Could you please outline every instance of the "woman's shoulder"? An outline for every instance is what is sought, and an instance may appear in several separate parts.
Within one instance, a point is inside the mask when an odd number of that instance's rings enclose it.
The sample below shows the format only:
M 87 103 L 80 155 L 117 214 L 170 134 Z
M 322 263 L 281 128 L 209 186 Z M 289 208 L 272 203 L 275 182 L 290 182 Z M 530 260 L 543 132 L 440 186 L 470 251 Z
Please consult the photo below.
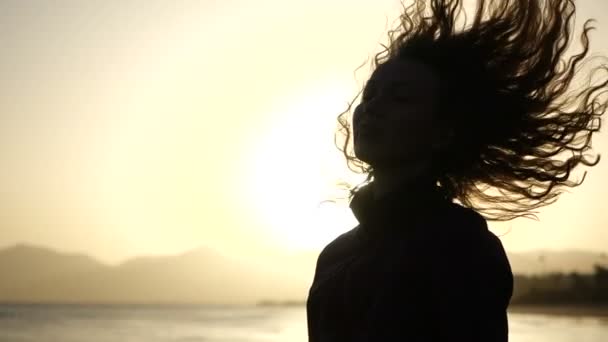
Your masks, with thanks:
M 438 225 L 441 233 L 437 234 L 441 248 L 457 255 L 461 255 L 479 258 L 488 258 L 498 262 L 503 262 L 507 261 L 506 253 L 500 238 L 489 229 L 486 219 L 476 211 L 472 209 L 453 202 L 449 209 L 444 216 L 439 219 Z
M 480 238 L 488 238 L 487 233 L 489 232 L 487 223 L 484 217 L 474 210 L 456 203 L 450 203 L 446 210 L 442 211 L 440 215 L 437 215 L 433 218 L 434 224 L 440 231 L 439 236 L 443 236 L 448 243 L 452 243 L 458 241 L 462 243 L 471 242 Z
M 341 234 L 335 238 L 323 248 L 318 257 L 317 264 L 317 268 L 330 266 L 348 258 L 352 254 L 356 241 L 356 235 L 359 230 L 359 224 L 357 226 L 348 231 Z
M 500 238 L 490 230 L 484 217 L 475 211 L 455 203 L 438 222 L 438 233 L 434 235 L 435 248 L 427 252 L 427 261 L 426 268 L 432 276 L 447 281 L 453 281 L 454 290 L 464 287 L 473 289 L 479 286 L 489 286 L 503 294 L 500 298 L 510 298 L 512 290 L 513 276 L 508 258 Z
M 470 233 L 479 233 L 487 229 L 487 223 L 484 217 L 476 211 L 457 203 L 452 202 L 448 205 L 444 215 L 442 217 L 453 224 L 453 229 L 450 231 L 464 231 Z

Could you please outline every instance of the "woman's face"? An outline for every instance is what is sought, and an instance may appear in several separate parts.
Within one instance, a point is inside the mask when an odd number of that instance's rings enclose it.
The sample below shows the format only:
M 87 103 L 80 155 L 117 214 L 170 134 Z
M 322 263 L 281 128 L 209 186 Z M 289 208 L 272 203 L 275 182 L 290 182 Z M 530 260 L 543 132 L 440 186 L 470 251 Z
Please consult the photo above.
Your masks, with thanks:
M 426 158 L 432 153 L 432 147 L 437 141 L 436 109 L 437 107 L 439 78 L 435 71 L 423 63 L 413 60 L 390 60 L 376 68 L 365 86 L 361 102 L 356 108 L 353 115 L 354 150 L 357 158 L 376 168 L 382 165 L 398 165 Z

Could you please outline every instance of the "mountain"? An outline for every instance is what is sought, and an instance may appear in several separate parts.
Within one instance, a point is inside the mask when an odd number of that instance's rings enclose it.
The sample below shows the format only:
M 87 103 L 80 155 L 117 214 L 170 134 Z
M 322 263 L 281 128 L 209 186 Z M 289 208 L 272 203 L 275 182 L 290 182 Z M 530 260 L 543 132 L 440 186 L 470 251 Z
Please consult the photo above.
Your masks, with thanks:
M 129 260 L 117 266 L 107 266 L 85 256 L 64 254 L 45 248 L 34 246 L 21 245 L 0 250 L 0 277 L 3 281 L 0 287 L 0 302 L 77 302 L 132 303 L 209 303 L 221 304 L 254 303 L 262 299 L 292 300 L 305 298 L 313 270 L 284 269 L 274 268 L 272 264 L 262 265 L 256 260 L 237 260 L 229 258 L 207 248 L 199 248 L 182 254 L 169 256 L 141 257 Z
M 18 245 L 0 250 L 0 279 L 4 279 L 0 284 L 0 293 L 4 293 L 12 291 L 26 284 L 39 282 L 43 281 L 49 277 L 58 277 L 92 271 L 101 272 L 108 267 L 88 256 L 81 254 L 75 254 L 61 253 L 45 248 L 37 247 L 24 244 L 18 244 Z
M 175 255 L 136 257 L 116 266 L 105 265 L 86 255 L 62 253 L 43 247 L 22 244 L 0 250 L 0 302 L 67 302 L 90 303 L 189 303 L 244 304 L 270 300 L 279 302 L 300 301 L 305 299 L 313 276 L 317 253 L 271 254 L 264 258 L 234 259 L 209 248 L 199 248 Z M 508 253 L 514 274 L 529 274 L 553 272 L 568 272 L 591 273 L 594 263 L 606 263 L 606 256 L 599 253 L 580 251 L 531 251 L 531 252 Z

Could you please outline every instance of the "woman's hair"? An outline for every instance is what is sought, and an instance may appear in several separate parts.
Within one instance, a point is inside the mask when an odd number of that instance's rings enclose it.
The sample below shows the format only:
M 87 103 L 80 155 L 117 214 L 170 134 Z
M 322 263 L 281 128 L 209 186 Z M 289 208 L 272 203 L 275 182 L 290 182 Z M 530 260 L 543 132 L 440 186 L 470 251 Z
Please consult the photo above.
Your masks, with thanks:
M 588 71 L 586 82 L 575 87 L 574 79 L 592 59 L 586 57 L 589 50 L 589 31 L 593 29 L 591 20 L 585 21 L 580 38 L 583 50 L 566 60 L 562 58 L 569 45 L 576 6 L 572 0 L 480 0 L 470 23 L 460 20 L 464 10 L 462 0 L 414 0 L 410 6 L 403 5 L 399 28 L 389 31 L 389 44 L 373 58 L 374 68 L 392 59 L 414 59 L 429 65 L 440 74 L 440 124 L 455 129 L 455 140 L 442 155 L 432 157 L 437 161 L 436 178 L 447 197 L 475 210 L 490 220 L 508 220 L 521 216 L 533 216 L 533 210 L 554 202 L 564 186 L 573 187 L 582 184 L 584 177 L 579 181 L 570 180 L 572 170 L 580 164 L 594 167 L 599 161 L 599 155 L 589 156 L 592 134 L 600 130 L 600 116 L 607 109 L 608 67 L 604 60 Z M 373 167 L 359 160 L 347 150 L 351 134 L 349 121 L 343 116 L 351 110 L 354 99 L 338 117 L 340 131 L 346 138 L 341 149 L 350 170 L 352 165 L 359 167 L 358 173 L 367 173 L 367 182 L 374 177 Z M 351 198 L 359 188 L 349 189 Z

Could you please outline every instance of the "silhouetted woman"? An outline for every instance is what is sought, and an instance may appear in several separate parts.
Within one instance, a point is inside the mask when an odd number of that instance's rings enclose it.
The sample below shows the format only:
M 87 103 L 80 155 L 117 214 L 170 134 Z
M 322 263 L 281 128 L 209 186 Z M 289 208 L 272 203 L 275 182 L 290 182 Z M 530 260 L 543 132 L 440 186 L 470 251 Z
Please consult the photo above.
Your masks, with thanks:
M 599 155 L 590 159 L 591 135 L 599 130 L 600 117 L 607 108 L 608 68 L 604 60 L 587 73 L 584 86 L 575 87 L 580 67 L 587 66 L 589 21 L 585 22 L 581 36 L 582 50 L 566 60 L 562 58 L 570 41 L 575 5 L 569 0 L 522 0 L 478 1 L 474 15 L 464 22 L 462 1 L 418 0 L 402 12 L 399 29 L 389 31 L 390 44 L 375 56 L 373 73 L 364 86 L 362 98 L 352 117 L 354 156 L 346 152 L 351 129 L 344 116 L 351 108 L 337 117 L 347 137 L 342 150 L 350 167 L 352 163 L 368 174 L 366 184 L 350 190 L 350 207 L 360 224 L 328 244 L 320 254 L 307 302 L 308 330 L 310 342 L 387 341 L 508 341 L 507 309 L 513 290 L 513 277 L 502 243 L 487 227 L 486 220 L 505 220 L 532 215 L 535 209 L 554 202 L 564 186 L 573 187 L 583 182 L 571 180 L 571 171 L 581 164 L 591 167 L 599 162 Z

